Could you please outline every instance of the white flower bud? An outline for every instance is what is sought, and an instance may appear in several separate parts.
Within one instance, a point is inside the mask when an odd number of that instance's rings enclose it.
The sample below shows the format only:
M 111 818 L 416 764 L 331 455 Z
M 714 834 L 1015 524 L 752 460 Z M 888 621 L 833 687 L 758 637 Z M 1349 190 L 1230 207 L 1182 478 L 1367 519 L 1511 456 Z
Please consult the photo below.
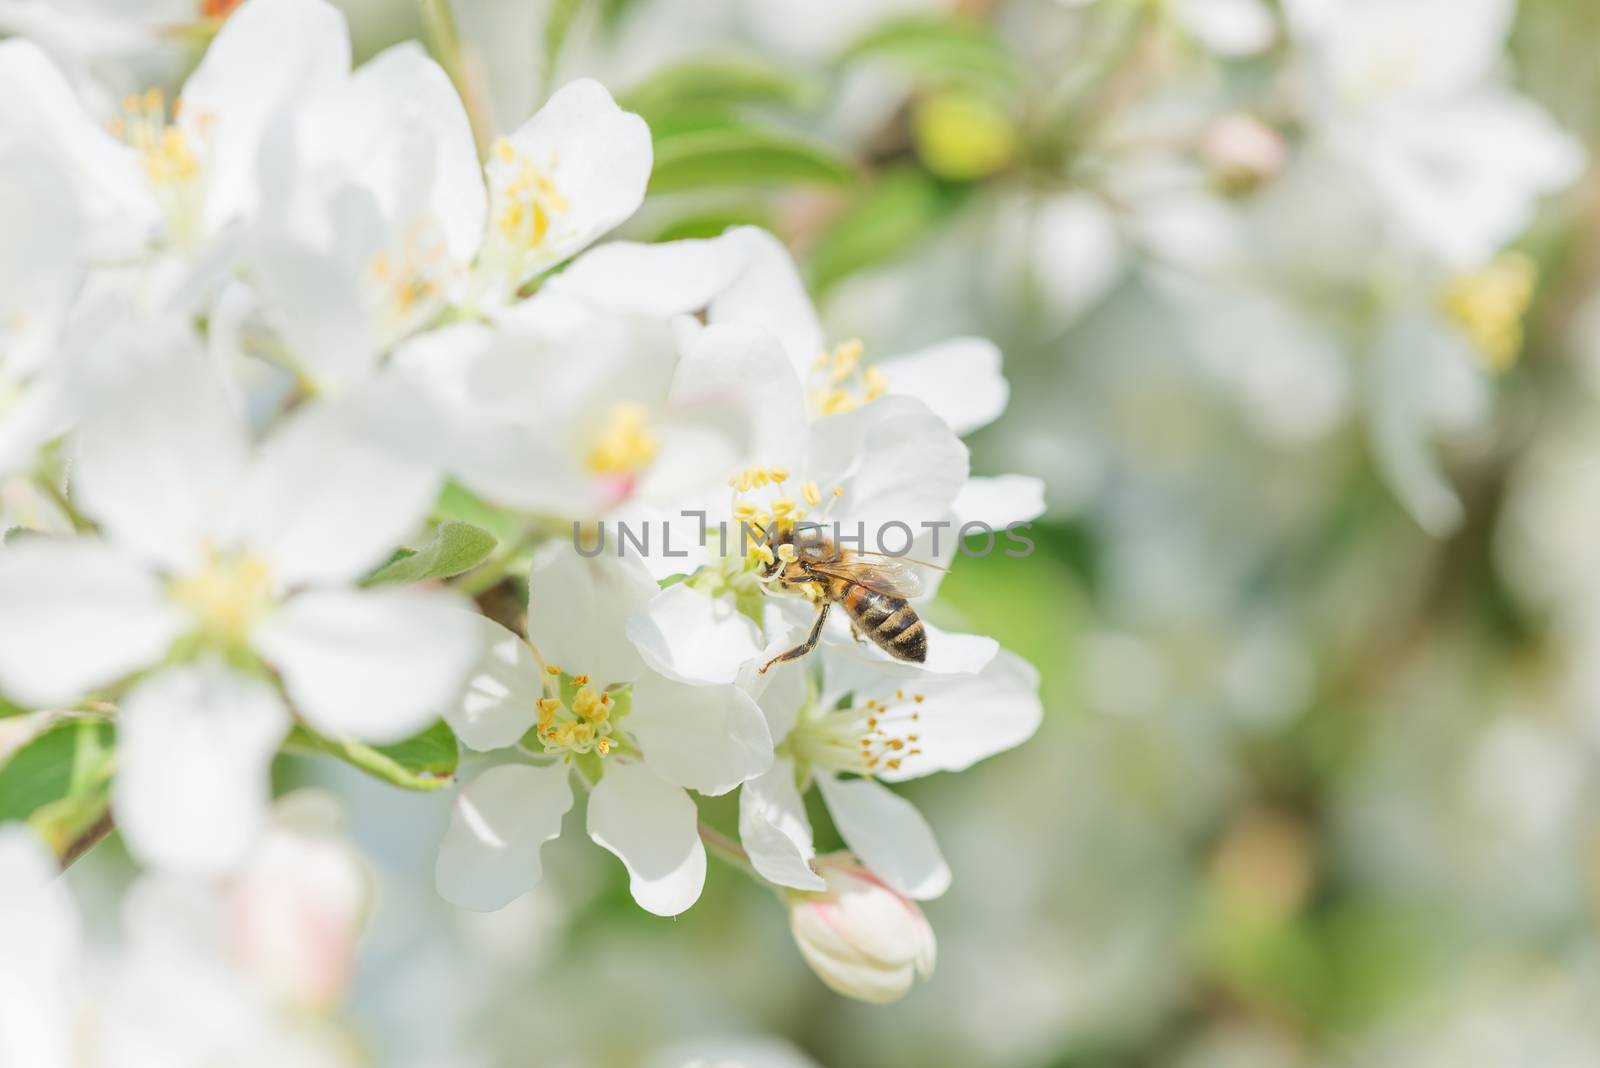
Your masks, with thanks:
M 937 947 L 932 929 L 916 903 L 896 892 L 847 855 L 836 854 L 816 860 L 815 868 L 827 884 L 827 891 L 788 894 L 791 929 L 803 958 L 824 983 L 842 995 L 882 1005 L 902 998 L 918 977 L 927 978 L 933 971 Z
M 233 943 L 237 961 L 283 1003 L 317 1011 L 332 1011 L 343 999 L 351 979 L 356 946 L 370 900 L 369 876 L 359 855 L 330 830 L 338 802 L 315 791 L 302 791 L 279 801 L 274 827 L 265 834 L 235 885 L 232 901 Z

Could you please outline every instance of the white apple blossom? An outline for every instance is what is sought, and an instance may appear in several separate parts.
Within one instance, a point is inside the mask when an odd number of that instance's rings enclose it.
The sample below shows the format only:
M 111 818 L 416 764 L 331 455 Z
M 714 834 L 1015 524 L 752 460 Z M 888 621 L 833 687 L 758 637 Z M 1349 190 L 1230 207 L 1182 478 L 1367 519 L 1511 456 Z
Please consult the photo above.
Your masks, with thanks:
M 814 781 L 846 843 L 862 862 L 897 891 L 917 900 L 940 896 L 952 878 L 929 827 L 914 806 L 884 786 L 942 771 L 960 771 L 987 757 L 1022 744 L 1036 732 L 1042 717 L 1036 670 L 1012 653 L 1002 651 L 983 669 L 968 675 L 907 678 L 827 652 L 821 690 L 779 679 L 761 699 L 779 754 L 768 772 L 745 784 L 740 796 L 740 837 L 757 871 L 777 885 L 808 891 L 823 889 L 801 794 Z
M 229 18 L 171 106 L 159 88 L 131 95 L 123 103 L 124 114 L 110 131 L 84 107 L 64 75 L 39 47 L 23 38 L 0 43 L 0 129 L 23 131 L 55 147 L 71 167 L 71 177 L 92 228 L 94 253 L 104 260 L 123 260 L 169 249 L 213 266 L 229 228 L 249 218 L 261 200 L 265 133 L 276 113 L 337 86 L 349 65 L 348 33 L 337 10 L 321 0 L 248 0 Z
M 1304 87 L 1315 138 L 1347 168 L 1348 177 L 1368 182 L 1387 207 L 1392 227 L 1456 270 L 1480 268 L 1530 223 L 1537 200 L 1570 184 L 1583 168 L 1583 150 L 1537 105 L 1505 87 L 1497 76 L 1516 0 L 1357 0 L 1348 4 L 1322 0 L 1293 0 L 1285 5 L 1290 31 L 1304 59 Z
M 628 618 L 657 588 L 638 562 L 607 557 L 585 560 L 571 546 L 555 546 L 538 556 L 530 576 L 529 644 L 494 622 L 483 620 L 489 651 L 459 704 L 446 715 L 465 745 L 481 751 L 515 747 L 550 760 L 497 764 L 475 777 L 459 793 L 437 861 L 439 892 L 456 904 L 484 911 L 498 909 L 531 888 L 541 875 L 540 847 L 560 834 L 562 817 L 573 804 L 572 775 L 578 772 L 590 786 L 588 833 L 627 866 L 634 899 L 649 912 L 673 916 L 695 903 L 704 882 L 706 859 L 690 789 L 706 795 L 724 794 L 769 768 L 772 742 L 758 704 L 737 685 L 686 685 L 648 670 L 623 635 Z
M 115 806 L 129 844 L 143 859 L 182 868 L 217 871 L 239 859 L 265 812 L 267 765 L 291 724 L 284 702 L 251 665 L 261 660 L 276 670 L 297 713 L 323 734 L 386 743 L 418 731 L 444 709 L 478 652 L 477 633 L 453 597 L 433 590 L 349 588 L 421 522 L 437 491 L 439 476 L 426 448 L 400 443 L 427 425 L 402 389 L 379 389 L 299 411 L 259 447 L 253 446 L 186 327 L 143 323 L 106 353 L 76 438 L 73 496 L 80 509 L 101 526 L 102 538 L 28 540 L 0 557 L 0 691 L 32 706 L 62 705 L 183 655 L 198 657 L 139 679 L 122 700 Z
M 583 79 L 560 88 L 530 120 L 492 145 L 486 167 L 479 164 L 466 112 L 443 70 L 412 42 L 382 52 L 289 121 L 275 145 L 280 194 L 267 202 L 250 254 L 263 317 L 284 340 L 288 363 L 317 386 L 341 386 L 362 379 L 392 345 L 431 322 L 451 304 L 471 313 L 499 313 L 514 301 L 518 288 L 574 254 L 632 214 L 642 200 L 652 161 L 648 130 L 637 116 L 621 111 L 600 84 Z
M 0 1001 L 0 1064 L 47 1068 L 224 1063 L 250 1065 L 290 1064 L 327 1068 L 359 1063 L 355 1048 L 330 1017 L 341 1001 L 363 912 L 347 907 L 352 895 L 363 896 L 364 873 L 354 852 L 322 832 L 300 829 L 280 818 L 262 841 L 263 853 L 250 861 L 234 883 L 220 886 L 151 875 L 135 885 L 124 904 L 120 940 L 112 948 L 91 943 L 52 856 L 23 824 L 0 825 Z M 275 869 L 290 856 L 315 865 L 322 877 L 286 885 Z M 285 971 L 284 963 L 297 953 L 305 966 Z M 271 954 L 262 954 L 264 938 L 273 942 Z M 279 811 L 302 803 L 291 796 Z
M 627 632 L 650 667 L 670 677 L 698 683 L 733 682 L 747 665 L 758 666 L 798 641 L 811 627 L 818 607 L 807 597 L 773 595 L 760 581 L 760 568 L 770 553 L 759 532 L 780 523 L 812 523 L 847 550 L 910 557 L 935 567 L 906 566 L 923 574 L 922 589 L 912 603 L 926 603 L 938 590 L 938 562 L 955 556 L 959 524 L 955 506 L 968 485 L 966 449 L 943 421 L 915 398 L 891 396 L 810 424 L 803 438 L 769 444 L 776 463 L 739 470 L 718 495 L 699 504 L 693 517 L 673 521 L 674 544 L 696 546 L 698 528 L 706 529 L 705 544 L 682 559 L 647 557 L 645 562 L 663 572 L 691 572 L 690 580 L 664 588 L 634 615 Z M 836 612 L 821 633 L 825 644 L 847 647 L 853 655 L 911 673 L 964 674 L 978 671 L 994 657 L 998 645 L 986 637 L 947 632 L 925 622 L 929 634 L 927 661 L 917 665 L 901 665 L 876 647 L 853 638 L 848 620 Z M 1037 500 L 1033 480 L 1018 479 L 1016 483 L 988 482 L 964 504 L 972 512 L 1007 513 L 1018 501 Z
M 773 235 L 756 227 L 737 227 L 714 239 L 681 241 L 654 245 L 614 242 L 590 252 L 551 282 L 551 287 L 617 310 L 647 309 L 660 314 L 703 312 L 706 324 L 739 324 L 766 329 L 778 339 L 806 390 L 807 409 L 813 418 L 845 412 L 886 394 L 903 394 L 922 400 L 962 436 L 995 420 L 1009 399 L 998 348 L 982 338 L 956 338 L 910 354 L 866 362 L 862 345 L 851 339 L 830 346 L 789 252 Z

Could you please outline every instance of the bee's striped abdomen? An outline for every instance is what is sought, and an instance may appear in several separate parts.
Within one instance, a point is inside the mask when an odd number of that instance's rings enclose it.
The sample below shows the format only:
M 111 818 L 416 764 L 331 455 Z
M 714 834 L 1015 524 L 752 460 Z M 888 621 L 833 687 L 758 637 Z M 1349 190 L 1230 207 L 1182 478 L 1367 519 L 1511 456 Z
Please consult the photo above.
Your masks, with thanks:
M 860 585 L 851 584 L 840 601 L 849 616 L 869 639 L 896 659 L 920 663 L 926 659 L 926 634 L 924 626 L 916 612 L 905 599 L 872 590 Z

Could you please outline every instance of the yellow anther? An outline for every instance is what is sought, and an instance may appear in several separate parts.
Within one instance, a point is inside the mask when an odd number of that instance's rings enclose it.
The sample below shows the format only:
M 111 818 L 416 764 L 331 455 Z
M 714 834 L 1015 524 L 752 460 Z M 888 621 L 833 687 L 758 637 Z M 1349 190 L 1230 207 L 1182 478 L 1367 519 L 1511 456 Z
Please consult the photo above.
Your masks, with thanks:
M 1501 372 L 1515 362 L 1524 342 L 1523 318 L 1533 298 L 1537 280 L 1537 266 L 1531 257 L 1519 252 L 1511 252 L 1499 256 L 1485 268 L 1456 278 L 1445 288 L 1441 303 L 1446 314 L 1460 325 L 1489 369 Z
M 770 503 L 771 514 L 779 519 L 785 518 L 791 515 L 796 506 L 796 502 L 791 498 L 787 497 L 774 498 Z
M 750 548 L 749 555 L 765 564 L 770 565 L 776 562 L 776 558 L 771 548 L 764 544 L 755 544 Z
M 757 513 L 757 509 L 753 504 L 746 502 L 740 502 L 735 505 L 733 514 L 735 518 L 744 521 L 748 521 L 754 518 Z
M 842 496 L 844 491 L 843 486 L 835 486 L 832 491 L 833 496 L 837 498 Z
M 868 367 L 864 373 L 865 394 L 868 402 L 873 401 L 884 395 L 887 391 L 889 383 L 886 374 L 876 367 Z
M 252 556 L 218 557 L 214 555 L 195 572 L 175 580 L 169 588 L 172 598 L 191 612 L 201 633 L 210 638 L 231 645 L 240 645 L 246 642 L 254 625 L 269 608 L 273 600 L 273 585 L 270 573 L 265 563 Z
M 558 665 L 552 664 L 547 664 L 544 670 L 547 675 L 554 676 L 558 676 L 562 674 L 562 670 Z
M 797 551 L 795 547 L 792 543 L 785 543 L 778 546 L 777 551 L 777 557 L 786 563 L 793 563 L 797 558 Z
M 660 446 L 648 426 L 648 409 L 638 402 L 624 401 L 612 405 L 586 457 L 587 469 L 598 475 L 635 475 L 654 461 Z
M 516 151 L 509 138 L 502 136 L 495 139 L 492 146 L 492 153 L 498 159 L 505 162 L 510 162 L 515 159 Z
M 805 483 L 802 487 L 802 495 L 807 504 L 814 507 L 820 504 L 821 500 L 821 493 L 815 481 Z
M 586 686 L 589 682 L 589 676 L 585 674 L 581 674 L 573 677 L 573 683 L 577 686 L 581 687 Z
M 790 473 L 787 468 L 779 467 L 768 468 L 768 475 L 773 482 L 780 484 L 787 480 Z
M 608 755 L 611 748 L 611 743 L 609 738 L 602 737 L 597 740 L 595 744 L 596 751 L 602 756 Z

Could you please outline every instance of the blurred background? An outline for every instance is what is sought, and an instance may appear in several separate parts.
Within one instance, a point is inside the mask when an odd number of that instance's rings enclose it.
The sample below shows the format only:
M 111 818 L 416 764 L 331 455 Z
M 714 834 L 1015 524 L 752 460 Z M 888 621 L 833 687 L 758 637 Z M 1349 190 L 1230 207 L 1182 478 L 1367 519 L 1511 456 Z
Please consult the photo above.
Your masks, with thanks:
M 840 0 L 348 0 L 359 58 L 413 36 L 429 43 L 463 87 L 480 130 L 511 129 L 567 78 L 595 75 L 650 122 L 658 144 L 653 193 L 625 237 L 709 236 L 736 222 L 770 226 L 800 257 L 832 332 L 885 357 L 964 332 L 1002 346 L 1013 399 L 1005 417 L 972 437 L 975 473 L 1026 472 L 1048 486 L 1033 557 L 961 560 L 934 615 L 995 636 L 1040 667 L 1048 715 L 1036 739 L 965 774 L 911 783 L 956 872 L 952 892 L 926 908 L 940 940 L 937 973 L 899 1004 L 879 1009 L 834 997 L 804 969 L 775 900 L 733 870 L 715 864 L 701 904 L 672 921 L 633 908 L 621 867 L 571 833 L 546 849 L 546 882 L 498 915 L 465 915 L 433 895 L 432 862 L 449 798 L 402 794 L 323 763 L 283 761 L 279 784 L 330 783 L 351 800 L 351 827 L 383 878 L 352 997 L 359 1036 L 380 1065 L 678 1066 L 696 1053 L 759 1065 L 1250 1068 L 1600 1065 L 1600 808 L 1600 422 L 1600 185 L 1580 159 L 1600 139 L 1600 7 L 1586 0 L 1261 3 L 1226 0 Z M 165 34 L 159 47 L 60 48 L 100 78 L 181 74 L 194 42 Z M 103 899 L 126 872 L 111 849 L 72 870 L 80 894 Z M 192 20 L 189 4 L 122 5 L 118 19 Z M 709 822 L 731 830 L 737 814 L 728 798 L 706 803 Z M 76 0 L 89 19 L 117 6 Z

